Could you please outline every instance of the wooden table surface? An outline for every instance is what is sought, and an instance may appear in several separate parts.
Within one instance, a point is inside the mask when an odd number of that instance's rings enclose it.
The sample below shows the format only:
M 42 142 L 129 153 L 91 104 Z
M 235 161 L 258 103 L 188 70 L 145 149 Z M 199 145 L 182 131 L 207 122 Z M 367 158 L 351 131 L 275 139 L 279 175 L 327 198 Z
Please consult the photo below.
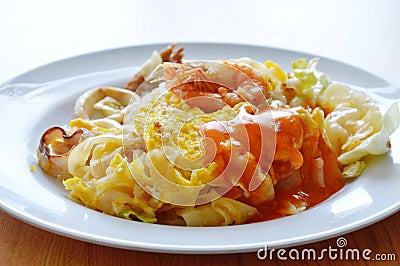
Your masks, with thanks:
M 165 254 L 118 249 L 84 242 L 53 234 L 37 228 L 18 220 L 3 212 L 0 212 L 0 265 L 190 265 L 194 266 L 199 265 L 285 265 L 290 261 L 298 265 L 319 265 L 322 261 L 304 260 L 291 260 L 286 261 L 280 260 L 275 256 L 273 260 L 260 260 L 256 252 L 236 254 L 208 255 L 193 255 Z M 336 260 L 330 259 L 327 253 L 323 260 L 324 265 L 371 265 L 371 263 L 379 265 L 400 265 L 400 233 L 399 228 L 400 212 L 397 213 L 377 223 L 354 232 L 343 235 L 347 242 L 346 248 L 357 249 L 361 252 L 366 249 L 371 249 L 371 254 L 367 254 L 371 261 L 367 261 L 360 256 L 360 260 L 346 260 L 345 255 L 341 261 L 339 256 Z M 292 248 L 300 251 L 308 249 L 314 249 L 318 251 L 331 247 L 336 249 L 338 237 L 307 245 L 287 248 L 287 255 Z M 371 260 L 375 258 L 386 258 L 386 262 Z

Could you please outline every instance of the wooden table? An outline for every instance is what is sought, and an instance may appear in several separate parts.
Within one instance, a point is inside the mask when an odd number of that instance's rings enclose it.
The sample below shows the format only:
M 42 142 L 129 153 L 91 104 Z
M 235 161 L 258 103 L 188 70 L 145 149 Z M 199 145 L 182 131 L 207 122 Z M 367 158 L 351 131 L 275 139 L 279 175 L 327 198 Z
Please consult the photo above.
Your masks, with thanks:
M 280 260 L 275 256 L 273 261 L 269 260 L 259 260 L 256 252 L 237 254 L 211 255 L 190 255 L 164 254 L 117 249 L 79 241 L 47 232 L 20 221 L 3 212 L 0 212 L 0 265 L 193 265 L 287 265 L 287 261 Z M 363 250 L 368 248 L 373 251 L 368 257 L 373 258 L 376 254 L 380 254 L 381 258 L 385 257 L 392 259 L 395 253 L 395 261 L 380 262 L 379 265 L 400 265 L 400 233 L 399 228 L 400 212 L 397 213 L 375 224 L 355 232 L 343 235 L 346 239 L 348 248 Z M 337 247 L 337 237 L 311 244 L 286 249 L 287 253 L 292 249 L 300 251 L 307 249 L 313 249 L 320 251 L 329 247 Z M 369 263 L 377 261 L 355 260 L 331 260 L 327 254 L 323 261 L 325 265 L 372 265 Z M 305 260 L 303 261 L 294 261 L 299 265 L 319 265 L 322 261 Z

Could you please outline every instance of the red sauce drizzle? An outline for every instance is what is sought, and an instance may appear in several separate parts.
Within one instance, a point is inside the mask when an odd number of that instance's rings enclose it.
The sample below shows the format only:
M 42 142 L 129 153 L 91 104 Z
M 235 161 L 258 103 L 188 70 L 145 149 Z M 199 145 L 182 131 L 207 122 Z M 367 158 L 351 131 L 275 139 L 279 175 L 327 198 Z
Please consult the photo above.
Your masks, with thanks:
M 275 196 L 273 200 L 259 204 L 251 204 L 261 212 L 262 216 L 251 222 L 256 222 L 274 219 L 289 215 L 287 211 L 289 202 L 297 207 L 304 206 L 308 208 L 320 203 L 342 188 L 344 184 L 336 156 L 330 149 L 322 137 L 317 127 L 311 128 L 303 123 L 298 113 L 293 108 L 270 108 L 276 126 L 270 128 L 276 135 L 276 149 L 270 173 L 274 184 Z M 264 140 L 260 139 L 260 131 L 264 125 L 256 124 L 264 119 L 254 119 L 256 115 L 239 113 L 241 117 L 238 121 L 244 125 L 251 140 L 250 147 L 251 152 L 261 164 L 263 159 L 259 148 Z M 211 138 L 217 143 L 222 143 L 230 137 L 225 127 L 218 126 L 214 121 L 204 124 L 201 128 L 203 135 Z M 225 196 L 238 198 L 238 187 L 234 187 L 232 191 L 228 192 Z M 250 179 L 252 174 L 245 173 L 241 179 Z M 254 169 L 254 165 L 248 165 L 248 169 Z M 237 199 L 243 201 L 244 197 Z M 249 182 L 243 182 L 246 186 Z M 235 127 L 230 127 L 233 131 Z

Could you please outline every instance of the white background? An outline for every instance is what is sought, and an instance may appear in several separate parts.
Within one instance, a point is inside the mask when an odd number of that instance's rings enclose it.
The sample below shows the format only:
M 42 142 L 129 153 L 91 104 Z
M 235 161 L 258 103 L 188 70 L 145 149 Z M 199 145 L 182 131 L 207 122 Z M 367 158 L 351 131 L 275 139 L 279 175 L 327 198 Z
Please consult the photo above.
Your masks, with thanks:
M 339 60 L 364 69 L 381 77 L 398 86 L 400 82 L 400 54 L 398 50 L 400 46 L 400 0 L 368 0 L 302 1 L 298 0 L 250 1 L 207 0 L 191 1 L 170 0 L 166 1 L 134 1 L 114 0 L 110 1 L 80 0 L 59 1 L 55 0 L 9 0 L 1 0 L 0 8 L 0 83 L 23 72 L 44 64 L 67 57 L 100 50 L 141 44 L 190 41 L 201 42 L 221 42 L 254 44 L 300 51 Z

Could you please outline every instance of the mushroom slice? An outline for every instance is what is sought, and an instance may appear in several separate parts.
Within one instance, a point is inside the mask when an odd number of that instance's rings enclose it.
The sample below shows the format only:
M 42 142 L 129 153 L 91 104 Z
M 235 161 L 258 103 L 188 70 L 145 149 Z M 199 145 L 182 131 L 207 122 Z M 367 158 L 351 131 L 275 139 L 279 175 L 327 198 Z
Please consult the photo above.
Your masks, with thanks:
M 98 119 L 105 118 L 112 119 L 122 124 L 124 115 L 127 107 L 131 100 L 138 101 L 140 97 L 134 92 L 123 89 L 112 87 L 99 87 L 88 91 L 79 97 L 75 103 L 75 114 L 78 118 L 89 119 Z
M 68 136 L 66 132 L 63 128 L 59 127 L 52 127 L 42 134 L 37 151 L 38 163 L 42 170 L 51 176 L 63 178 L 71 176 L 68 171 L 68 158 L 71 151 L 75 146 L 83 140 L 94 135 L 91 132 L 83 128 L 81 128 L 76 131 L 71 135 Z

